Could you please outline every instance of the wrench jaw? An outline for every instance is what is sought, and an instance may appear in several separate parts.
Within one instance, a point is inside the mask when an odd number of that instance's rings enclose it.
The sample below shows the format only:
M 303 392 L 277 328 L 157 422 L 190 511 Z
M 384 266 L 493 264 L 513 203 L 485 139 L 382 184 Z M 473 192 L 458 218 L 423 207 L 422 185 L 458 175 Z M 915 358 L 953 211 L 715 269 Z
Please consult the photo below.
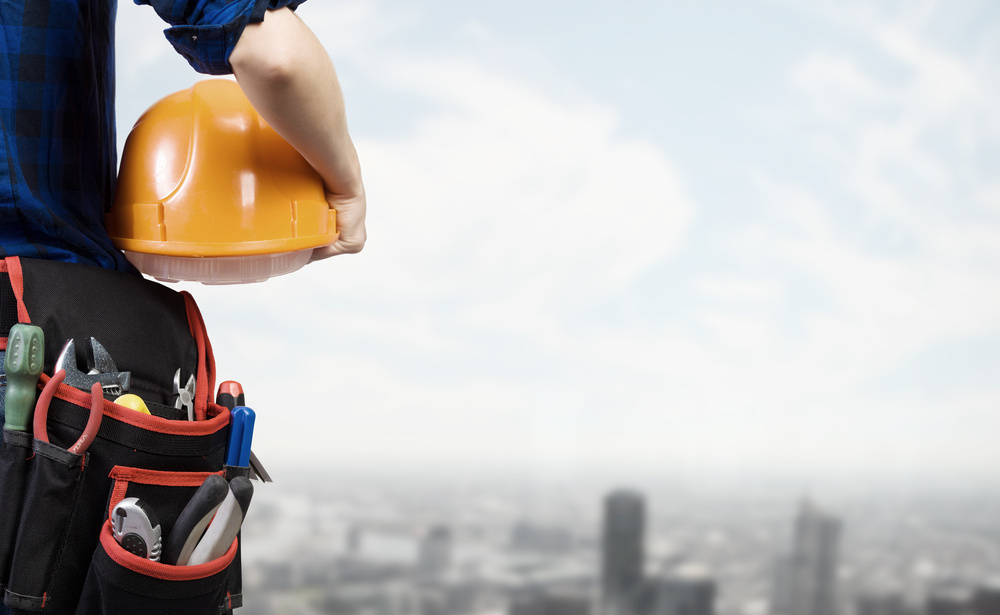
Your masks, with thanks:
M 88 392 L 94 383 L 100 383 L 104 396 L 117 397 L 129 389 L 131 382 L 131 372 L 119 372 L 113 360 L 107 351 L 95 338 L 91 337 L 86 351 L 88 373 L 81 371 L 78 366 L 74 339 L 69 339 L 64 345 L 57 359 L 54 370 L 57 371 L 61 369 L 66 372 L 65 384 Z
M 90 336 L 88 345 L 85 349 L 88 361 L 88 374 L 111 373 L 119 372 L 111 356 L 99 341 Z

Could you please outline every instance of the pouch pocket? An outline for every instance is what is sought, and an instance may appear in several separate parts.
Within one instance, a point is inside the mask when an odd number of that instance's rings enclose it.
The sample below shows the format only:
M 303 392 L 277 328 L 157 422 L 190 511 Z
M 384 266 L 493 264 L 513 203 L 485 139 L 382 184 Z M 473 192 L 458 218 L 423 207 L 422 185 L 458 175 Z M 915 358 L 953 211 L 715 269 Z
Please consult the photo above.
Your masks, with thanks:
M 208 476 L 215 473 L 230 479 L 225 470 L 218 472 L 182 472 L 156 471 L 115 465 L 110 474 L 113 484 L 107 511 L 109 519 L 115 506 L 127 497 L 137 497 L 154 511 L 161 525 L 162 538 L 165 543 L 184 507 Z M 134 556 L 121 548 L 112 536 L 108 536 L 113 544 L 107 544 L 103 529 L 101 536 L 102 544 L 91 563 L 91 567 L 100 566 L 100 570 L 89 572 L 85 594 L 92 592 L 95 583 L 126 582 L 137 574 L 151 576 L 161 582 L 144 582 L 140 585 L 147 588 L 137 600 L 153 599 L 157 593 L 177 586 L 176 582 L 197 580 L 190 576 L 218 561 L 199 566 L 175 566 L 151 562 Z M 198 593 L 198 602 L 209 603 L 212 596 L 220 598 L 213 611 L 190 610 L 199 613 L 204 612 L 223 613 L 242 605 L 240 559 L 238 549 L 232 549 L 223 559 L 227 559 L 226 574 L 217 577 L 214 571 L 210 576 L 219 584 L 209 593 Z M 116 568 L 106 561 L 109 557 L 127 571 L 109 572 Z M 199 583 L 190 583 L 192 588 L 208 584 L 199 577 Z M 164 613 L 187 613 L 190 611 L 165 609 Z M 91 613 L 83 609 L 83 602 L 77 613 Z M 101 578 L 93 577 L 101 570 L 105 573 Z M 93 613 L 122 611 L 106 611 L 94 610 Z M 184 588 L 185 593 L 196 590 Z M 98 553 L 103 548 L 105 555 Z
M 25 432 L 3 429 L 3 441 L 0 445 L 0 494 L 4 494 L 0 500 L 0 590 L 5 589 L 10 572 L 17 531 L 20 520 L 26 481 L 32 456 L 32 435 Z
M 188 615 L 217 615 L 230 612 L 236 605 L 227 590 L 227 582 L 236 558 L 239 540 L 234 540 L 226 554 L 217 560 L 196 566 L 173 566 L 151 561 L 137 556 L 123 549 L 113 538 L 110 520 L 105 522 L 100 535 L 100 543 L 94 554 L 77 609 L 77 615 L 173 615 L 181 613 Z
M 73 530 L 88 455 L 75 454 L 49 443 L 34 439 L 32 466 L 25 493 L 8 586 L 5 592 L 5 603 L 16 610 L 39 611 L 47 606 L 52 596 L 52 581 Z
M 224 475 L 224 472 L 179 472 L 152 470 L 122 466 L 114 466 L 110 473 L 113 485 L 105 516 L 109 519 L 115 506 L 127 497 L 137 497 L 154 511 L 161 525 L 164 540 L 188 502 L 207 477 L 213 474 Z

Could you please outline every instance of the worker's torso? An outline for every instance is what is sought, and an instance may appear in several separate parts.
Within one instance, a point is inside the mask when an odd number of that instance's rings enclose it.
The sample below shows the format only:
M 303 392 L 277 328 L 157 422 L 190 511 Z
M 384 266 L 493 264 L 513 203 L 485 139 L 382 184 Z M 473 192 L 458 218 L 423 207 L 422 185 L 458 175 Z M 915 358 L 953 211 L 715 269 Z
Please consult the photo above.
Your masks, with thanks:
M 114 109 L 114 60 L 113 37 L 117 0 L 5 0 L 0 3 L 0 118 L 4 140 L 0 153 L 0 254 L 76 262 L 124 270 L 132 270 L 119 251 L 114 249 L 103 227 L 103 214 L 113 198 L 116 169 L 116 143 Z

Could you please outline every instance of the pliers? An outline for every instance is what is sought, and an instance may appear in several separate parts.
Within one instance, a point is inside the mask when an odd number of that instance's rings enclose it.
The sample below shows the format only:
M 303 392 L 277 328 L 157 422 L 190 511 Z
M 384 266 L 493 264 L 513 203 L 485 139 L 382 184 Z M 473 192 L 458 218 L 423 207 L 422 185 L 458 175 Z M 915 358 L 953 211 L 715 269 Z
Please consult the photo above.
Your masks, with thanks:
M 81 455 L 85 453 L 96 436 L 101 424 L 103 416 L 103 391 L 101 382 L 94 382 L 91 388 L 91 408 L 88 421 L 81 435 L 76 442 L 67 449 L 70 453 Z M 66 371 L 59 369 L 48 381 L 42 391 L 36 404 L 33 421 L 33 429 L 35 439 L 48 443 L 47 422 L 49 406 L 57 388 L 65 380 Z
M 179 367 L 174 376 L 173 391 L 177 398 L 175 401 L 175 409 L 186 409 L 189 422 L 195 420 L 194 407 L 194 403 L 196 391 L 196 380 L 194 374 L 190 375 L 188 380 L 185 386 L 181 387 L 181 370 Z

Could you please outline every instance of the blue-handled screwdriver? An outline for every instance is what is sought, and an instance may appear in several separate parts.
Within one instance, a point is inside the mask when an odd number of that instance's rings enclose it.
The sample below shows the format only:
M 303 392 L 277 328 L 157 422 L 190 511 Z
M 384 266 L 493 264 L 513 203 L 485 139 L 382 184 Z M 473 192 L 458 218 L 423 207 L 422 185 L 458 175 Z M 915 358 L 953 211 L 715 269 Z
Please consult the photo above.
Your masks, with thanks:
M 219 387 L 216 402 L 232 411 L 236 407 L 245 405 L 245 395 L 242 387 L 240 383 L 235 381 L 224 381 Z M 251 479 L 255 476 L 263 482 L 274 482 L 255 454 L 252 450 L 250 452 L 249 463 L 251 470 Z
M 6 391 L 4 395 L 5 415 L 4 427 L 9 430 L 30 431 L 32 423 L 32 414 L 36 398 L 38 380 L 44 365 L 44 354 L 45 346 L 43 330 L 38 326 L 27 324 L 16 324 L 10 329 L 4 364 L 7 381 Z

